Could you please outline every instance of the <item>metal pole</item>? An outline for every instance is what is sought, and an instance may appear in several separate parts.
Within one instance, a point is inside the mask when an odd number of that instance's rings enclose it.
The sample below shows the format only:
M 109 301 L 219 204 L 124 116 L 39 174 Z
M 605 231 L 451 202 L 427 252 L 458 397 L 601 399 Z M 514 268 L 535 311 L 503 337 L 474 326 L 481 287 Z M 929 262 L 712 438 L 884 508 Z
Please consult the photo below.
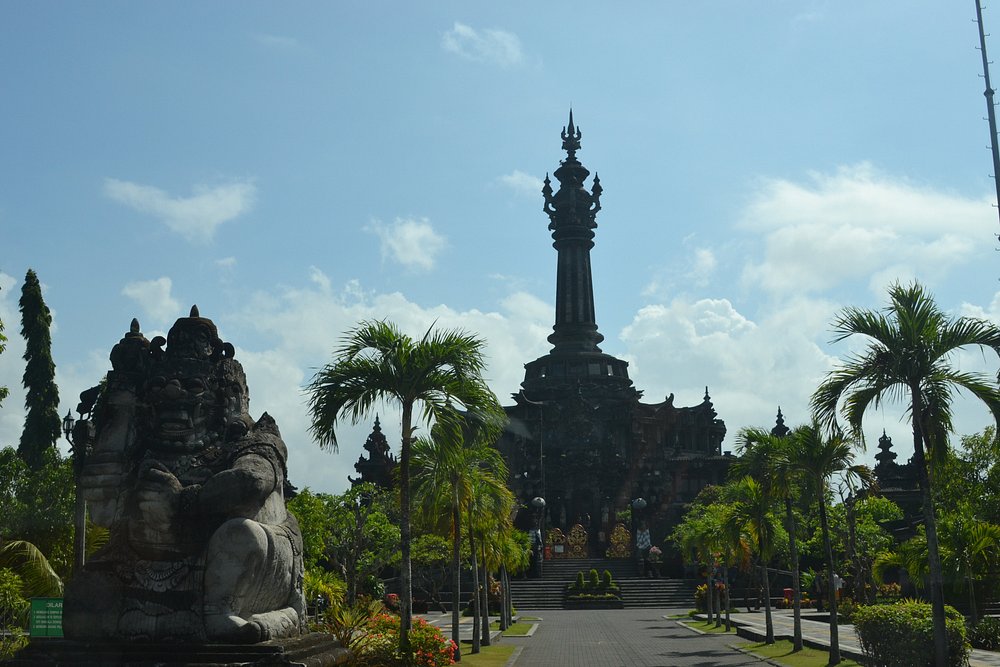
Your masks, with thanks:
M 984 94 L 987 102 L 987 119 L 989 124 L 993 165 L 993 175 L 997 195 L 998 207 L 998 214 L 1000 214 L 1000 146 L 998 146 L 996 117 L 994 101 L 994 91 L 991 86 L 989 70 L 989 63 L 986 46 L 981 0 L 976 0 L 977 25 L 979 30 L 980 48 L 983 65 L 985 88 Z

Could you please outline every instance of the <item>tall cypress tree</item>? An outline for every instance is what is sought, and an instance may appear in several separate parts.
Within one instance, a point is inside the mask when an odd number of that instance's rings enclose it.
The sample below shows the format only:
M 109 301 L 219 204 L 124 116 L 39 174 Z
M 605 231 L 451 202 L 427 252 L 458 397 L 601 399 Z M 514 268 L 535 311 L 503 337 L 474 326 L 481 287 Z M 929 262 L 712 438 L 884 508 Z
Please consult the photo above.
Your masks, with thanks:
M 25 406 L 27 413 L 17 453 L 31 469 L 38 470 L 45 464 L 47 451 L 54 449 L 60 435 L 61 421 L 58 411 L 59 401 L 58 389 L 55 383 L 55 365 L 52 359 L 50 327 L 52 320 L 50 311 L 44 302 L 39 281 L 34 271 L 29 269 L 26 275 L 19 303 L 22 322 L 21 334 L 26 341 L 26 350 L 23 357 L 26 362 L 22 383 L 26 391 Z

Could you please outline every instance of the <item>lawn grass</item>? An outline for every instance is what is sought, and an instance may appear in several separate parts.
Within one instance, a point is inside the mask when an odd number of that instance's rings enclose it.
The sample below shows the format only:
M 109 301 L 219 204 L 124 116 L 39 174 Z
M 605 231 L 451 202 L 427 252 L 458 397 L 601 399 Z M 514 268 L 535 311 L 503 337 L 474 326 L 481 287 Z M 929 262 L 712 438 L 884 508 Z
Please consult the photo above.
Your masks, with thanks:
M 530 621 L 534 622 L 541 621 L 542 619 L 538 617 L 528 616 L 518 616 L 517 619 L 519 621 Z
M 482 647 L 480 653 L 476 654 L 471 653 L 472 648 L 471 645 L 463 643 L 461 650 L 462 659 L 460 664 L 470 667 L 503 667 L 509 659 L 516 648 L 514 645 L 495 644 Z
M 691 619 L 684 624 L 691 628 L 696 629 L 702 632 L 715 634 L 717 633 L 726 634 L 726 627 L 724 622 L 717 628 L 714 620 L 710 622 Z M 735 624 L 731 624 L 731 628 L 729 634 L 736 634 L 736 628 Z
M 808 647 L 804 647 L 802 651 L 794 653 L 791 640 L 780 640 L 770 645 L 763 643 L 754 643 L 741 646 L 740 648 L 761 657 L 767 658 L 787 667 L 826 667 L 829 661 L 829 651 L 821 650 Z M 845 658 L 839 663 L 840 667 L 862 667 L 864 666 L 852 660 Z
M 505 636 L 526 636 L 534 624 L 520 621 L 513 624 L 506 629 L 503 634 Z M 499 629 L 499 622 L 495 622 L 491 625 L 491 629 Z

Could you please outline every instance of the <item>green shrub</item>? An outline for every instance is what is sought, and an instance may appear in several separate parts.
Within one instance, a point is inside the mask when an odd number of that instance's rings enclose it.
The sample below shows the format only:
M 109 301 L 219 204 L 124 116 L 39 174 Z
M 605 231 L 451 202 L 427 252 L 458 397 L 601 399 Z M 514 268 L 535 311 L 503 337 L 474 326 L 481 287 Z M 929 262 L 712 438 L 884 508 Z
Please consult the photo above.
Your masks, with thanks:
M 973 647 L 975 648 L 993 651 L 1000 649 L 1000 618 L 988 617 L 983 619 L 970 631 L 970 640 Z
M 906 601 L 896 604 L 863 606 L 857 608 L 853 613 L 854 626 L 863 650 L 871 667 L 932 667 L 934 659 L 933 625 L 931 605 L 919 602 Z M 965 635 L 965 628 L 963 616 L 950 606 L 946 606 L 946 625 L 948 637 L 949 666 L 960 667 L 966 664 L 969 648 Z
M 577 575 L 576 582 L 574 588 L 577 590 L 581 591 L 585 589 L 585 577 L 583 571 L 579 571 Z
M 601 580 L 598 571 L 593 568 L 589 572 L 589 582 L 590 588 L 595 589 L 599 588 Z
M 609 589 L 613 587 L 613 578 L 611 573 L 609 570 L 605 569 L 603 573 L 602 583 L 603 587 Z

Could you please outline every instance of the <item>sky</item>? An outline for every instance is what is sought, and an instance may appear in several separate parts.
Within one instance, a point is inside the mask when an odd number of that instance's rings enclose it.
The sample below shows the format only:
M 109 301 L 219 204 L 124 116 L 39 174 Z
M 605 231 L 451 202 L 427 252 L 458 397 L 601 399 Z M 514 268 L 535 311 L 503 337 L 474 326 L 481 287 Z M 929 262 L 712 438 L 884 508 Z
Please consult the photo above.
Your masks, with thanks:
M 864 341 L 831 344 L 830 321 L 844 306 L 883 307 L 892 281 L 920 280 L 949 314 L 1000 320 L 1000 242 L 974 2 L 807 0 L 600 3 L 560 2 L 115 2 L 61 3 L 0 1 L 0 316 L 10 340 L 0 359 L 0 383 L 12 391 L 0 409 L 0 446 L 16 446 L 24 419 L 18 298 L 26 270 L 36 270 L 53 316 L 52 341 L 63 415 L 111 367 L 107 355 L 137 316 L 147 337 L 162 334 L 194 304 L 216 323 L 247 372 L 253 417 L 275 416 L 289 449 L 289 476 L 295 485 L 333 494 L 345 489 L 372 422 L 338 428 L 339 453 L 321 450 L 309 435 L 304 386 L 331 357 L 344 333 L 364 319 L 389 319 L 414 336 L 432 326 L 464 329 L 486 340 L 489 383 L 505 405 L 523 378 L 523 364 L 546 353 L 553 320 L 556 259 L 542 208 L 541 181 L 564 157 L 559 136 L 571 107 L 583 137 L 579 157 L 605 188 L 592 257 L 596 310 L 605 352 L 630 361 L 630 376 L 650 403 L 675 393 L 677 406 L 697 405 L 708 387 L 732 448 L 740 427 L 772 425 L 779 404 L 790 426 L 807 422 L 809 396 L 828 371 Z M 869 462 L 883 428 L 893 437 L 901 462 L 913 454 L 901 405 L 891 405 L 866 420 Z M 956 399 L 958 435 L 979 431 L 990 422 L 985 409 L 961 394 Z M 953 359 L 964 370 L 996 370 L 997 361 L 971 349 Z M 381 407 L 383 431 L 398 448 L 398 412 Z M 986 7 L 985 23 L 1000 30 L 1000 15 Z

